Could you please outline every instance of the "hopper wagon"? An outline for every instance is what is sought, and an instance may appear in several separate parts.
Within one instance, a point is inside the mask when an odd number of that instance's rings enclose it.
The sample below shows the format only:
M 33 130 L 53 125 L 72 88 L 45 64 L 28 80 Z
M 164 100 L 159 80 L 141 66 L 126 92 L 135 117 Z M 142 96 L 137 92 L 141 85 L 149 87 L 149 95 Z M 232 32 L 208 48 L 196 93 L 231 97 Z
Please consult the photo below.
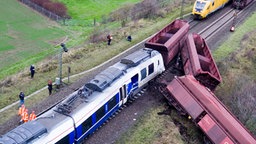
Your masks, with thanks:
M 205 134 L 211 142 L 218 144 L 256 144 L 256 139 L 244 126 L 225 106 L 210 90 L 203 85 L 198 82 L 192 75 L 186 75 L 179 77 L 175 77 L 172 81 L 167 84 L 165 83 L 166 87 L 161 87 L 160 91 L 172 105 L 180 111 L 182 108 L 182 112 L 186 114 L 183 114 L 191 117 L 192 121 L 196 123 Z
M 185 75 L 192 75 L 205 86 L 212 90 L 214 90 L 218 84 L 222 81 L 222 79 L 217 66 L 213 58 L 210 50 L 205 41 L 200 35 L 193 33 L 194 34 L 189 34 L 184 46 L 181 51 L 182 62 Z
M 162 54 L 164 61 L 166 67 L 172 59 L 175 57 L 183 46 L 189 30 L 189 25 L 186 21 L 182 20 L 175 20 L 150 38 L 145 44 L 145 47 L 150 48 L 156 50 Z

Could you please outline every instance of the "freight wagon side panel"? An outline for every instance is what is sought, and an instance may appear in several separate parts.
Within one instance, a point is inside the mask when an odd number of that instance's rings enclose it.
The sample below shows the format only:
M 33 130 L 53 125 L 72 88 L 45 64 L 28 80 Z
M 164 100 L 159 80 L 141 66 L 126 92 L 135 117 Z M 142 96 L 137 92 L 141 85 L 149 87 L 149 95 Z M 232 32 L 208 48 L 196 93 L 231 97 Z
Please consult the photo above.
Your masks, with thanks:
M 179 77 L 179 79 L 187 89 L 189 89 L 193 96 L 202 106 L 205 111 L 214 119 L 223 130 L 226 129 L 225 133 L 230 136 L 237 141 L 237 142 L 242 144 L 247 143 L 256 143 L 256 139 L 254 137 L 240 121 L 228 110 L 225 106 L 210 90 L 206 89 L 203 85 L 199 84 L 193 76 L 182 76 L 184 77 Z
M 197 103 L 191 95 L 193 95 L 189 92 L 190 91 L 186 89 L 175 79 L 170 83 L 168 84 L 166 89 L 172 96 L 182 107 L 194 120 L 199 117 L 200 114 L 204 111 L 202 107 Z
M 195 75 L 199 73 L 200 73 L 201 69 L 200 63 L 199 62 L 197 53 L 193 38 L 191 34 L 189 34 L 186 40 L 185 44 L 186 45 L 182 48 L 181 53 L 183 64 L 184 73 L 187 75 Z
M 170 24 L 165 27 L 157 33 L 145 43 L 145 47 L 153 49 L 159 51 L 165 58 L 165 65 L 166 65 L 176 56 L 180 49 L 183 45 L 189 29 L 189 25 L 186 21 L 180 20 L 175 20 Z
M 217 66 L 214 60 L 210 49 L 203 38 L 199 35 L 197 34 L 193 34 L 193 38 L 195 43 L 196 49 L 198 56 L 199 61 L 202 69 L 202 71 L 206 71 L 210 73 L 214 79 L 218 80 L 217 81 L 221 82 L 222 79 Z
M 210 50 L 204 40 L 200 35 L 196 34 L 189 34 L 187 39 L 186 42 L 186 46 L 182 48 L 183 68 L 184 70 L 187 75 L 191 74 L 204 85 L 212 90 L 214 90 L 216 87 L 221 81 L 221 77 L 218 69 L 216 64 L 212 57 Z
M 212 142 L 220 144 L 235 144 L 232 141 L 214 121 L 207 113 L 198 123 L 199 126 L 204 132 Z

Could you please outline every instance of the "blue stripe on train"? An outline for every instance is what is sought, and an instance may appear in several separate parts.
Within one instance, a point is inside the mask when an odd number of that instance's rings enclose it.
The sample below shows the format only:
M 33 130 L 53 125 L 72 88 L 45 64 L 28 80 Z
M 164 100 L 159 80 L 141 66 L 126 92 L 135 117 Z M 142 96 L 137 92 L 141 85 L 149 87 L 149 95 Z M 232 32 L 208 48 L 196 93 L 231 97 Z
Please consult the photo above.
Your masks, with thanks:
M 119 93 L 118 92 L 115 96 L 116 102 L 117 103 L 116 106 L 113 107 L 111 111 L 108 112 L 107 109 L 108 111 L 108 103 L 106 103 L 104 107 L 105 107 L 105 113 L 107 113 L 107 115 L 105 115 L 95 126 L 96 121 L 96 117 L 95 112 L 92 116 L 92 122 L 94 126 L 92 128 L 91 127 L 89 131 L 86 132 L 88 133 L 83 134 L 82 131 L 82 124 L 78 126 L 76 130 L 77 130 L 78 141 L 80 141 L 85 137 L 86 137 L 90 134 L 91 134 L 103 123 L 115 112 L 119 109 L 119 101 L 120 101 L 119 97 Z
M 82 140 L 90 134 L 91 134 L 101 125 L 115 112 L 119 109 L 118 103 L 112 110 L 99 121 L 98 122 L 95 126 L 95 121 L 93 124 L 94 126 L 90 128 L 90 130 L 85 133 L 85 134 L 81 136 L 81 133 L 79 138 L 78 141 L 81 142 L 81 140 Z M 82 128 L 82 125 L 80 125 L 79 128 L 80 132 Z M 95 115 L 94 113 L 93 115 Z M 70 135 L 71 137 L 71 134 Z
M 96 120 L 96 115 L 95 113 L 91 115 L 92 119 L 93 127 L 91 127 L 84 135 L 82 132 L 82 124 L 77 127 L 76 129 L 78 140 L 77 138 L 78 143 L 80 142 L 86 137 L 91 134 L 99 127 L 114 113 L 119 109 L 119 105 L 120 97 L 118 92 L 115 96 L 117 104 L 113 107 L 111 111 L 108 112 L 108 103 L 104 104 L 105 109 L 105 113 L 107 113 L 100 121 L 99 120 L 95 126 Z M 138 84 L 136 81 L 135 86 L 132 82 L 127 85 L 127 94 L 130 94 L 131 91 L 133 91 L 138 88 Z M 73 143 L 75 139 L 74 138 L 74 131 L 69 134 L 69 143 L 71 144 Z

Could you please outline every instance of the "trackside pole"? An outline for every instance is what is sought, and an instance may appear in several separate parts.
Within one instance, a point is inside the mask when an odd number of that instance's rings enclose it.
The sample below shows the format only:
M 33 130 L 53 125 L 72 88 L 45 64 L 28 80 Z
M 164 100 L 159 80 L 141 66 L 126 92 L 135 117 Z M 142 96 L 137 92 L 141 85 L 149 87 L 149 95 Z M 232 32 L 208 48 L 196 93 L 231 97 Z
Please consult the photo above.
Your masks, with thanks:
M 233 18 L 234 16 L 233 21 L 230 31 L 233 32 L 235 31 L 235 25 L 237 20 L 237 16 L 238 14 L 239 8 L 238 4 L 237 4 L 237 5 L 234 11 L 235 11 L 233 16 Z M 238 0 L 238 3 L 241 3 L 240 2 L 240 0 Z
M 231 25 L 230 31 L 233 32 L 235 31 L 235 26 L 237 18 L 237 13 L 235 9 L 235 12 L 233 16 L 233 20 L 232 27 Z

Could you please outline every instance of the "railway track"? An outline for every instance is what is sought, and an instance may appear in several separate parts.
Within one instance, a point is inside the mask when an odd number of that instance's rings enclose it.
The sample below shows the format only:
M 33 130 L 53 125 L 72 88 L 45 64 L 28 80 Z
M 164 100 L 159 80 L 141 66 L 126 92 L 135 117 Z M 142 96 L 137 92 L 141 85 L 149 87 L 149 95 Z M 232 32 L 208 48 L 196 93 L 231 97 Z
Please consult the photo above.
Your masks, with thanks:
M 193 17 L 189 19 L 188 22 L 190 26 L 189 30 L 190 28 L 190 30 L 197 26 L 199 23 L 200 25 L 200 21 L 196 20 L 193 19 Z
M 214 25 L 218 25 L 222 26 L 228 23 L 227 21 L 225 24 L 225 22 L 221 20 L 224 19 L 227 17 L 227 20 L 230 22 L 232 19 L 232 16 L 231 17 L 230 14 L 232 15 L 232 12 L 232 11 L 228 13 L 227 12 L 226 16 L 221 17 L 223 18 L 218 19 L 219 21 L 216 20 L 214 24 L 211 24 L 211 26 L 207 27 L 208 29 L 204 29 L 200 32 L 198 32 L 202 35 L 205 34 L 206 36 L 205 40 L 206 39 L 210 39 L 211 35 L 213 35 L 217 32 L 215 31 L 219 31 L 220 28 L 221 30 L 221 27 L 219 27 L 219 29 L 215 27 L 214 29 Z M 192 20 L 190 21 L 189 22 L 191 26 L 190 29 L 191 29 L 197 26 L 197 25 L 201 22 Z M 63 100 L 61 100 L 57 102 L 53 105 L 46 109 L 37 115 L 40 115 L 49 109 L 55 106 L 60 102 Z M 129 103 L 132 103 L 136 98 L 136 97 L 139 97 L 139 95 L 137 96 L 136 95 L 135 98 L 130 100 Z M 166 71 L 168 72 L 169 70 L 169 72 L 174 70 L 174 68 L 171 68 Z M 242 13 L 243 12 L 239 11 L 238 16 L 242 15 Z M 208 30 L 209 28 L 212 32 L 207 32 Z M 116 116 L 114 116 L 113 115 L 111 119 L 115 117 Z M 231 18 L 228 18 L 229 15 Z M 253 3 L 252 5 L 249 7 L 252 7 Z M 127 106 L 122 107 L 124 108 Z M 120 112 L 122 109 L 121 107 Z M 222 23 L 222 24 L 220 23 L 221 21 Z M 255 3 L 254 0 L 253 2 Z M 116 114 L 118 114 L 117 112 Z M 247 13 L 248 15 L 248 12 Z
M 232 20 L 234 13 L 233 14 L 233 9 L 231 9 L 228 11 L 216 20 L 209 25 L 199 32 L 197 33 L 199 34 L 205 39 L 207 40 L 213 35 L 216 33 L 224 26 Z
M 202 30 L 197 33 L 199 34 L 207 41 L 214 35 L 222 30 L 226 25 L 231 24 L 233 23 L 234 19 L 235 11 L 237 10 L 231 9 L 226 12 L 220 17 L 213 22 L 211 23 L 206 27 Z M 254 0 L 253 2 L 242 10 L 236 12 L 237 16 L 235 24 L 237 25 L 237 24 L 241 22 L 241 18 L 243 17 L 247 17 L 250 13 L 251 12 L 250 10 L 254 5 L 256 3 Z

